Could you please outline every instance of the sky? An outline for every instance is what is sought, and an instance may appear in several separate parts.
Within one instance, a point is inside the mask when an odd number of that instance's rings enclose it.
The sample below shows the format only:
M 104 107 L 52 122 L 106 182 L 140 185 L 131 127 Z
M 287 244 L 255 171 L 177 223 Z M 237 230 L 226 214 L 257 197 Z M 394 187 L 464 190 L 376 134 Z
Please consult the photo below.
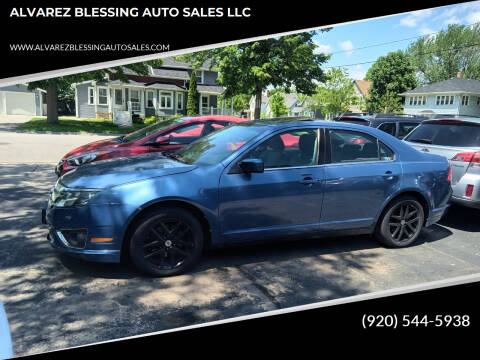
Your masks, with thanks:
M 379 57 L 387 54 L 392 51 L 404 50 L 413 42 L 422 36 L 434 36 L 435 32 L 445 29 L 451 24 L 458 24 L 469 25 L 480 22 L 480 1 L 465 3 L 428 9 L 376 19 L 366 20 L 354 23 L 335 26 L 329 32 L 317 34 L 314 39 L 318 52 L 331 54 L 331 59 L 322 67 L 327 70 L 331 67 L 345 67 L 351 79 L 363 79 L 368 69 Z M 378 46 L 371 45 L 383 44 Z M 383 43 L 394 42 L 390 44 Z

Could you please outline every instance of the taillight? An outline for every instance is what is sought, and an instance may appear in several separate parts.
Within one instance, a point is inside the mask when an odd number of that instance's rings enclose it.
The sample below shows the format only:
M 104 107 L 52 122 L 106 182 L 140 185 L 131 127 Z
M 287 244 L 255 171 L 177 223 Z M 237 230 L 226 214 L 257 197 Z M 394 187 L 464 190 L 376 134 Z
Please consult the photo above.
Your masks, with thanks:
M 449 165 L 449 170 L 447 180 L 448 182 L 452 182 L 452 167 L 453 166 Z
M 480 152 L 466 152 L 464 153 L 459 153 L 454 156 L 451 160 L 454 161 L 464 162 L 468 162 L 472 165 L 473 164 L 480 164 Z
M 471 197 L 473 193 L 474 185 L 469 184 L 468 186 L 467 184 L 465 195 L 467 197 Z

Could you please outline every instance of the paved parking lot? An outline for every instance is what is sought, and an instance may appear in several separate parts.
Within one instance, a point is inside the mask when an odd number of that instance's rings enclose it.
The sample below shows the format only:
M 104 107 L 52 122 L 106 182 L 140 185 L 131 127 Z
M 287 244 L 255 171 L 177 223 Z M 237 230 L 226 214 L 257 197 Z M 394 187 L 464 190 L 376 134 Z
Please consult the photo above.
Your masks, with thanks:
M 46 241 L 47 227 L 40 222 L 40 211 L 56 178 L 53 172 L 55 162 L 68 148 L 91 141 L 90 136 L 74 135 L 70 138 L 58 135 L 41 135 L 0 132 L 0 298 L 4 303 L 11 326 L 15 355 L 24 355 L 204 322 L 348 296 L 480 272 L 480 232 L 479 211 L 454 206 L 441 223 L 423 231 L 420 240 L 414 246 L 403 249 L 385 249 L 368 236 L 308 240 L 216 250 L 206 255 L 198 266 L 188 274 L 170 278 L 156 279 L 143 277 L 129 264 L 114 265 L 89 263 L 58 255 Z M 43 156 L 32 155 L 33 160 L 25 158 L 26 154 L 37 154 L 42 148 Z M 16 148 L 1 144 L 16 142 Z

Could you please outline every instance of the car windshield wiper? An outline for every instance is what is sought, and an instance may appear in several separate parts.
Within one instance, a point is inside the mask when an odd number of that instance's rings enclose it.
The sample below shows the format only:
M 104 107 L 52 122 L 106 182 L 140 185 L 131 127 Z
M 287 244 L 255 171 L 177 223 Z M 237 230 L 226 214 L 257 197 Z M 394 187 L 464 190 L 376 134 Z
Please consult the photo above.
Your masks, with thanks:
M 415 142 L 427 144 L 432 144 L 432 140 L 428 139 L 411 139 L 413 140 L 408 140 L 406 141 Z
M 184 161 L 182 161 L 179 155 L 173 152 L 167 151 L 166 151 L 161 154 L 163 155 L 170 158 L 182 163 L 184 163 Z

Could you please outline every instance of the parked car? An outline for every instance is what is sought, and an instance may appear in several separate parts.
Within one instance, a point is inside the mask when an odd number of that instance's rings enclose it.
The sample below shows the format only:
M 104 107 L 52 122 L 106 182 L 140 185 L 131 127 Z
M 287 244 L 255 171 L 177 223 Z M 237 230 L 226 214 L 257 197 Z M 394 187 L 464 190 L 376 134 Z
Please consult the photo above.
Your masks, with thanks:
M 77 148 L 64 155 L 56 167 L 55 171 L 58 177 L 86 163 L 102 160 L 151 152 L 174 151 L 179 149 L 196 140 L 218 129 L 231 124 L 246 121 L 247 119 L 229 116 L 215 115 L 191 117 L 181 117 L 153 124 L 147 127 L 138 130 L 130 134 L 111 139 L 101 140 L 84 145 Z
M 12 343 L 11 340 L 10 330 L 7 318 L 2 302 L 0 300 L 0 360 L 11 358 L 13 357 Z
M 439 220 L 446 209 L 451 192 L 448 161 L 444 157 L 420 153 L 405 143 L 376 129 L 348 123 L 317 121 L 252 121 L 224 128 L 169 155 L 155 153 L 90 163 L 60 178 L 53 189 L 43 219 L 50 229 L 48 237 L 51 245 L 58 250 L 83 259 L 106 262 L 119 262 L 122 255 L 129 255 L 137 267 L 147 273 L 159 276 L 179 274 L 197 262 L 204 247 L 259 240 L 326 235 L 371 234 L 387 246 L 402 247 L 409 245 L 417 239 L 423 226 L 430 226 Z
M 420 124 L 421 121 L 427 119 L 426 117 L 408 116 L 397 116 L 386 114 L 378 114 L 374 115 L 345 115 L 335 118 L 334 121 L 347 122 L 373 127 L 377 128 L 391 135 L 401 139 L 407 135 L 411 131 Z
M 468 117 L 461 117 L 459 118 L 448 118 L 423 121 L 413 132 L 408 135 L 405 139 L 411 146 L 423 152 L 441 155 L 445 157 L 449 160 L 452 167 L 452 202 L 475 208 L 480 208 L 480 118 Z

